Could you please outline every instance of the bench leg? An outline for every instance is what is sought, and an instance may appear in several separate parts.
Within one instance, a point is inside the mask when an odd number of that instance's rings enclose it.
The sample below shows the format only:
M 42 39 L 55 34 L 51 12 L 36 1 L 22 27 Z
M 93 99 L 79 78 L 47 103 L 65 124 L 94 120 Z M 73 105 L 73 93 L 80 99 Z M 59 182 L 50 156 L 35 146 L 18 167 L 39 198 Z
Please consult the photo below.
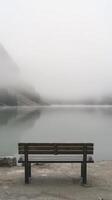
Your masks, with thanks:
M 81 163 L 81 180 L 83 177 L 83 163 Z
M 85 184 L 87 183 L 87 163 L 81 163 L 81 175 L 82 183 Z
M 29 168 L 28 163 L 25 163 L 25 184 L 29 184 Z
M 29 178 L 31 178 L 31 163 L 29 163 Z
M 83 184 L 86 184 L 87 182 L 87 164 L 86 162 L 83 166 L 83 174 L 84 172 L 83 177 Z

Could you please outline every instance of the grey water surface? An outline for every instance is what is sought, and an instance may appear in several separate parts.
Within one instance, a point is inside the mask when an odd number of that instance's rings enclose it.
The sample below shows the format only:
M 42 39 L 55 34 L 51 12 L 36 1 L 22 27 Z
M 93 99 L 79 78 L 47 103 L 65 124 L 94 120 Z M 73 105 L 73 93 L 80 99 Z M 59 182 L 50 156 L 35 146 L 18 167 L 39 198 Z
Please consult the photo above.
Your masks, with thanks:
M 95 160 L 112 160 L 112 107 L 104 107 L 100 108 L 96 107 L 65 107 L 59 108 L 53 107 L 49 108 L 35 109 L 5 109 L 0 111 L 0 156 L 10 156 L 17 155 L 17 146 L 18 142 L 93 142 L 95 145 Z

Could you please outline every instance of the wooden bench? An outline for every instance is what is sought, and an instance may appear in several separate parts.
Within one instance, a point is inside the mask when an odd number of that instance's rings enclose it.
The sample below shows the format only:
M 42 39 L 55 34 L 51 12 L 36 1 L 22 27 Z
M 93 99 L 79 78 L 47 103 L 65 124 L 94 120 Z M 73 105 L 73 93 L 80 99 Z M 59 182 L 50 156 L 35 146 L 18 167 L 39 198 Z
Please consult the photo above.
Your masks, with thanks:
M 93 157 L 89 155 L 91 155 L 93 154 L 93 150 L 94 144 L 92 143 L 19 143 L 18 146 L 18 153 L 23 155 L 22 156 L 18 161 L 19 163 L 23 163 L 25 168 L 25 183 L 28 184 L 31 177 L 31 163 L 81 163 L 81 180 L 83 184 L 86 184 L 87 182 L 87 163 L 93 163 Z

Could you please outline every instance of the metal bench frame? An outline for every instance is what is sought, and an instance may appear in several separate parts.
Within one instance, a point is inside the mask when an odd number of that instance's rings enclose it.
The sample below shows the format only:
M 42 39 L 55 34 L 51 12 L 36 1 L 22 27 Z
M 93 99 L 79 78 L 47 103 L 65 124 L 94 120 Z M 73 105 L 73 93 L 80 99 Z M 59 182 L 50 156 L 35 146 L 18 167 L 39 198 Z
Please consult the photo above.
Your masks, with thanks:
M 23 159 L 20 158 L 18 161 L 19 163 L 23 163 L 25 168 L 25 184 L 29 184 L 31 176 L 31 163 L 81 163 L 81 182 L 84 184 L 88 183 L 87 182 L 87 163 L 93 163 L 94 161 L 92 157 L 88 157 L 88 155 L 93 154 L 94 148 L 94 144 L 92 143 L 19 143 L 18 146 L 18 153 L 24 155 Z M 38 155 L 37 158 L 31 159 L 33 155 Z M 64 159 L 60 160 L 58 156 L 63 156 Z M 49 155 L 54 155 L 54 158 L 56 158 L 57 159 L 52 159 L 53 157 L 51 156 Z M 74 156 L 76 155 L 80 155 L 80 157 Z M 48 157 L 48 159 L 44 159 Z

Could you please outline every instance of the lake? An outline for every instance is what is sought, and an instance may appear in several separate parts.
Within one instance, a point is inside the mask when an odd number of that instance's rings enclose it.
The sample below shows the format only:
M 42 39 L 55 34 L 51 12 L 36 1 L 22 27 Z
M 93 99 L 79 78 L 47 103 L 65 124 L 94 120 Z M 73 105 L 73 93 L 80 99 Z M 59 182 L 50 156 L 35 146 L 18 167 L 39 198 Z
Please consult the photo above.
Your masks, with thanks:
M 20 142 L 93 142 L 95 145 L 95 160 L 112 160 L 112 107 L 100 107 L 102 108 L 94 107 L 74 107 L 47 107 L 39 109 L 31 108 L 5 109 L 0 111 L 0 156 L 8 156 L 17 155 L 17 143 Z

